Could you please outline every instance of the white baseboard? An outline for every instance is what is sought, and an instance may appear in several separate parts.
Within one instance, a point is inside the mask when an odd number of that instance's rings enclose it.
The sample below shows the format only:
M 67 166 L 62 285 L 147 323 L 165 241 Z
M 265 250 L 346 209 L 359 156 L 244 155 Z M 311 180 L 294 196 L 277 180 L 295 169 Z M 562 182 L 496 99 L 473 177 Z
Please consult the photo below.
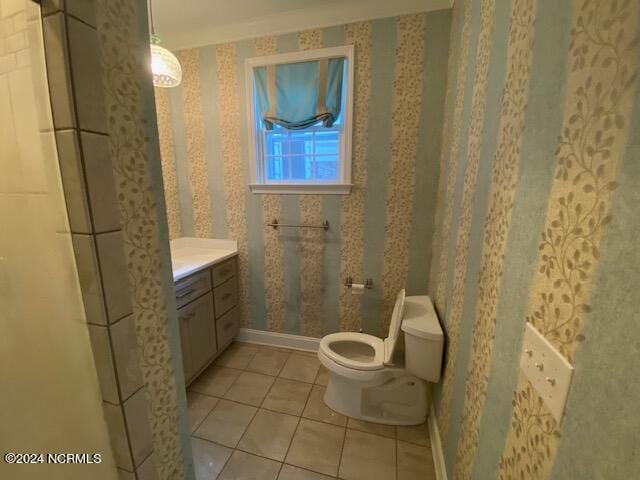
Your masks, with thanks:
M 298 350 L 314 352 L 318 350 L 321 339 L 309 337 L 251 329 L 240 328 L 235 340 L 246 342 L 278 347 L 288 348 Z
M 428 416 L 428 423 L 431 447 L 434 461 L 436 480 L 447 480 L 447 474 L 442 445 L 434 409 L 433 402 L 430 402 L 430 406 Z

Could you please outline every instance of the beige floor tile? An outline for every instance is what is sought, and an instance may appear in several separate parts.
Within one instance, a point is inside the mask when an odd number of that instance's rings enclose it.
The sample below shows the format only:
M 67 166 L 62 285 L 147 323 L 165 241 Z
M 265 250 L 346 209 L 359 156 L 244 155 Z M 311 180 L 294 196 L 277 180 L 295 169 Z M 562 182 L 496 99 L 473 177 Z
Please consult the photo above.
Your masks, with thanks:
M 225 394 L 223 398 L 257 406 L 261 404 L 275 379 L 274 377 L 246 371 L 239 375 L 235 382 Z
M 280 372 L 285 364 L 291 352 L 287 352 L 266 347 L 262 347 L 253 358 L 247 367 L 246 370 L 268 375 L 277 376 Z
M 245 369 L 258 351 L 259 350 L 258 346 L 236 342 L 231 345 L 227 349 L 216 361 L 216 365 L 239 369 Z
M 286 463 L 333 476 L 337 475 L 343 443 L 345 429 L 343 428 L 306 419 L 301 419 L 295 434 L 289 451 L 286 458 Z
M 245 405 L 225 400 L 220 400 L 216 406 L 196 430 L 194 435 L 201 438 L 213 441 L 220 444 L 231 447 L 235 447 L 252 419 L 257 410 L 255 407 Z
M 318 385 L 325 386 L 325 388 L 328 384 L 329 376 L 329 372 L 325 367 L 321 365 L 317 375 L 315 379 L 314 383 Z
M 420 425 L 410 426 L 397 426 L 397 439 L 412 443 L 426 446 L 430 445 L 429 433 L 427 423 L 424 423 Z
M 280 373 L 280 377 L 309 383 L 313 383 L 319 370 L 320 364 L 317 356 L 313 356 L 309 354 L 294 352 L 289 357 L 285 365 Z
M 325 403 L 323 399 L 326 388 L 316 385 L 314 385 L 302 415 L 303 417 L 336 425 L 345 427 L 347 424 L 347 417 L 344 416 L 330 409 Z
M 380 424 L 349 418 L 348 423 L 348 428 L 356 430 L 379 435 L 391 438 L 396 438 L 396 427 L 392 425 L 386 425 Z
M 259 410 L 253 419 L 239 443 L 237 448 L 241 450 L 282 462 L 284 459 L 297 426 L 299 418 L 292 416 L 265 410 Z
M 218 479 L 219 480 L 276 480 L 281 464 L 272 460 L 235 450 Z
M 304 410 L 312 385 L 307 383 L 287 379 L 277 378 L 271 388 L 262 404 L 263 408 L 293 415 L 300 416 Z
M 330 480 L 333 478 L 319 473 L 314 472 L 290 465 L 285 464 L 282 468 L 277 480 Z
M 218 403 L 218 399 L 213 397 L 190 391 L 191 392 L 187 392 L 188 412 L 190 430 L 192 433 Z
M 194 465 L 196 476 L 196 480 L 208 480 L 215 479 L 222 470 L 225 464 L 234 450 L 208 441 L 196 438 L 192 438 L 191 442 L 192 448 Z
M 432 451 L 429 447 L 398 441 L 397 445 L 398 465 L 398 480 L 436 480 Z
M 339 474 L 340 478 L 347 480 L 396 480 L 396 441 L 392 439 L 348 429 L 341 461 Z
M 191 385 L 189 389 L 196 392 L 221 397 L 223 396 L 235 381 L 242 371 L 240 370 L 222 367 L 216 365 L 212 365 L 199 376 Z

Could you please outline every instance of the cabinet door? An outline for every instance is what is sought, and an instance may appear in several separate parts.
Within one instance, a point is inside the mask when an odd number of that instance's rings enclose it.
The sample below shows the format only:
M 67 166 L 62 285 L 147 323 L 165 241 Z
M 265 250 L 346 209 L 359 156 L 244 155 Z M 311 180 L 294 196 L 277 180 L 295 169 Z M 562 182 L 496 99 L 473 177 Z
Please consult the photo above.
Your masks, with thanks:
M 192 365 L 190 348 L 189 341 L 189 328 L 188 321 L 185 316 L 185 315 L 178 311 L 178 318 L 180 334 L 184 374 L 185 382 L 189 382 L 194 372 Z
M 209 293 L 183 307 L 179 311 L 181 316 L 186 319 L 187 327 L 187 341 L 189 348 L 192 370 L 192 374 L 197 373 L 216 352 L 217 348 L 215 338 L 215 334 L 213 310 L 213 297 L 211 291 Z

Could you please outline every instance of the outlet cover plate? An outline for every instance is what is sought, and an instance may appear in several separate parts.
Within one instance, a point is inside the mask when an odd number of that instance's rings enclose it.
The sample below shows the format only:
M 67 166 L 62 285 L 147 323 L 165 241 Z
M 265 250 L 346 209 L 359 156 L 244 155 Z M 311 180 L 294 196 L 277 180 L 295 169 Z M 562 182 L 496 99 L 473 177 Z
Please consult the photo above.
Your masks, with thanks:
M 548 408 L 560 426 L 570 386 L 573 372 L 573 367 L 566 359 L 532 324 L 527 322 L 523 342 L 523 347 L 520 365 L 521 370 L 529 380 Z

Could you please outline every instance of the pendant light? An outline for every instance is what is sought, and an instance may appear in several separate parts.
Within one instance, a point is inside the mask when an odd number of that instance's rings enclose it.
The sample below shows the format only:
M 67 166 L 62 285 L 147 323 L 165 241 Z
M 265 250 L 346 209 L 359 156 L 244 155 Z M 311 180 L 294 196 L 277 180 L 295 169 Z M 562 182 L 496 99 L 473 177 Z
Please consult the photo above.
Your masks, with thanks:
M 180 84 L 182 77 L 182 71 L 180 63 L 174 54 L 165 48 L 160 46 L 160 39 L 155 33 L 152 9 L 152 0 L 149 0 L 149 10 L 151 26 L 151 67 L 154 86 L 158 87 L 167 88 L 174 87 Z

